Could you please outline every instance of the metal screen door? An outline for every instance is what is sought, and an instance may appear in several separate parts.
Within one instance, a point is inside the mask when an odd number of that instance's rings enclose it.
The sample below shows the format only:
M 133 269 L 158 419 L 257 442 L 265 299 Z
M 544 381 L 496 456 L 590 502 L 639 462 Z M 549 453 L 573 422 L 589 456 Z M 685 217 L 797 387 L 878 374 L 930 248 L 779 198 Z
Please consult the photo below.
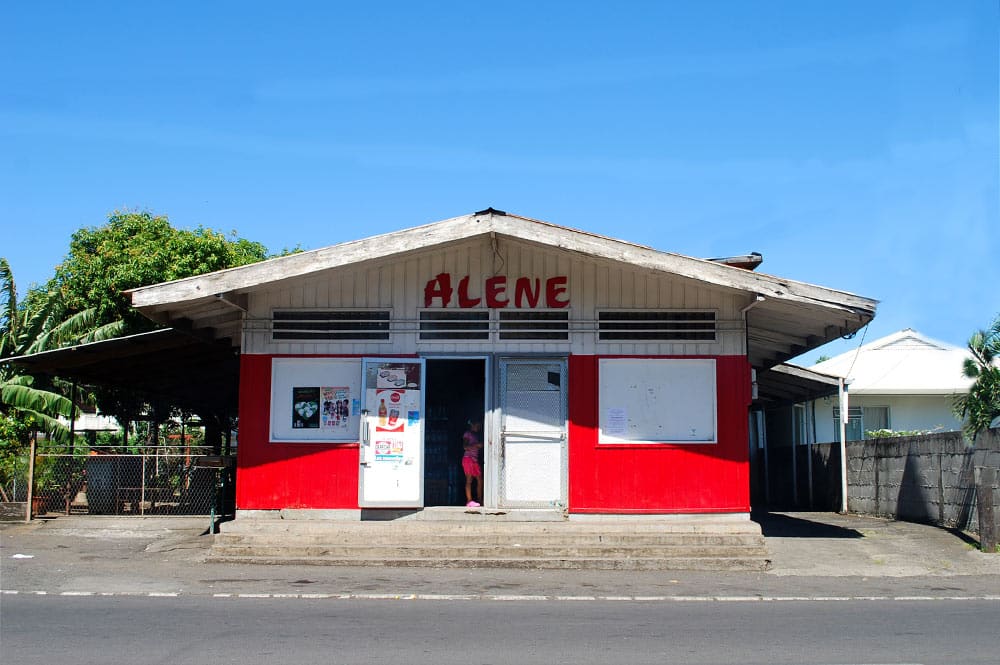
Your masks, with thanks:
M 499 503 L 505 507 L 564 507 L 566 503 L 567 450 L 566 431 L 567 397 L 566 362 L 560 359 L 518 359 L 500 359 L 500 435 L 501 439 L 499 485 Z

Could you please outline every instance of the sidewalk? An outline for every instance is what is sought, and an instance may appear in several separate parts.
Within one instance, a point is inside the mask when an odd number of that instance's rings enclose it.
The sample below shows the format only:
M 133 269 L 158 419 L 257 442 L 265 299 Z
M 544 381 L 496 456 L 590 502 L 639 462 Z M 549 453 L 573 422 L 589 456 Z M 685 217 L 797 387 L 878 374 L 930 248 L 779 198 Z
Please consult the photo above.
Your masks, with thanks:
M 979 553 L 973 540 L 955 532 L 924 525 L 832 513 L 770 513 L 755 517 L 761 524 L 774 565 L 769 572 L 737 573 L 656 572 L 355 568 L 316 566 L 217 564 L 204 562 L 213 537 L 207 534 L 208 518 L 123 518 L 78 516 L 0 525 L 0 589 L 7 592 L 216 595 L 221 594 L 403 596 L 414 594 L 500 598 L 513 597 L 717 598 L 970 597 L 1000 598 L 1000 554 Z

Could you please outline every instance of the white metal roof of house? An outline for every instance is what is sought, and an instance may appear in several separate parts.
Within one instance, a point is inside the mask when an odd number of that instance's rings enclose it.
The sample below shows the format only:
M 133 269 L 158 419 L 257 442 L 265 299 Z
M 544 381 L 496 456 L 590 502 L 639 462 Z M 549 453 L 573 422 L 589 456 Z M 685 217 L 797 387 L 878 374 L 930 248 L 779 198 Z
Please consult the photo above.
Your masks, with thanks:
M 810 367 L 814 371 L 849 379 L 849 391 L 853 394 L 885 395 L 954 394 L 966 392 L 973 381 L 962 374 L 963 361 L 972 355 L 965 349 L 929 338 L 911 329 L 905 329 Z
M 862 327 L 873 318 L 877 301 L 849 293 L 760 273 L 706 259 L 693 258 L 491 209 L 408 229 L 282 257 L 253 264 L 128 291 L 133 306 L 151 318 L 171 326 L 186 328 L 213 328 L 216 338 L 227 337 L 238 345 L 240 317 L 248 292 L 321 271 L 373 260 L 384 259 L 489 234 L 501 236 L 671 274 L 747 295 L 750 359 L 755 367 L 770 367 Z

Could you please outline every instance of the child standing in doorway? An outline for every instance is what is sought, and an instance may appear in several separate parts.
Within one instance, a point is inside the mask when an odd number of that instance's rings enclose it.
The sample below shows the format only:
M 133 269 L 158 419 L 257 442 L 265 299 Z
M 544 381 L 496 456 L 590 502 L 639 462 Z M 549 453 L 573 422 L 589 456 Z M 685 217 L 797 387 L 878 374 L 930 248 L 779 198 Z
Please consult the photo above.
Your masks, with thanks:
M 483 481 L 482 472 L 479 462 L 479 454 L 483 446 L 480 434 L 481 424 L 478 420 L 469 420 L 467 431 L 463 435 L 463 444 L 464 452 L 462 460 L 462 466 L 466 479 L 465 490 L 467 501 L 466 507 L 479 507 L 483 499 Z M 473 499 L 472 486 L 474 478 L 476 482 L 478 502 Z

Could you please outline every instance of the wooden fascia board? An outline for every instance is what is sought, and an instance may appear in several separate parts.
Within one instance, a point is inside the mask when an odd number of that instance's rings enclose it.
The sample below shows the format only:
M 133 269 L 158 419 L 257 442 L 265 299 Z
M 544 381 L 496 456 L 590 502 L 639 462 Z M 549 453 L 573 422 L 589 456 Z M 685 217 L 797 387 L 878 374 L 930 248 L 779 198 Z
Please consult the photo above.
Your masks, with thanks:
M 343 243 L 305 252 L 207 274 L 126 291 L 131 298 L 133 307 L 141 308 L 180 302 L 248 289 L 258 285 L 311 275 L 316 272 L 371 260 L 381 259 L 431 246 L 465 239 L 491 231 L 487 217 L 463 216 L 428 225 Z
M 533 226 L 527 226 L 523 218 L 498 217 L 494 223 L 496 233 L 565 250 L 626 263 L 659 272 L 665 272 L 707 283 L 779 300 L 790 301 L 853 313 L 868 311 L 874 312 L 876 301 L 849 293 L 723 265 L 711 261 L 671 253 L 587 233 L 574 231 L 540 222 L 527 222 Z

